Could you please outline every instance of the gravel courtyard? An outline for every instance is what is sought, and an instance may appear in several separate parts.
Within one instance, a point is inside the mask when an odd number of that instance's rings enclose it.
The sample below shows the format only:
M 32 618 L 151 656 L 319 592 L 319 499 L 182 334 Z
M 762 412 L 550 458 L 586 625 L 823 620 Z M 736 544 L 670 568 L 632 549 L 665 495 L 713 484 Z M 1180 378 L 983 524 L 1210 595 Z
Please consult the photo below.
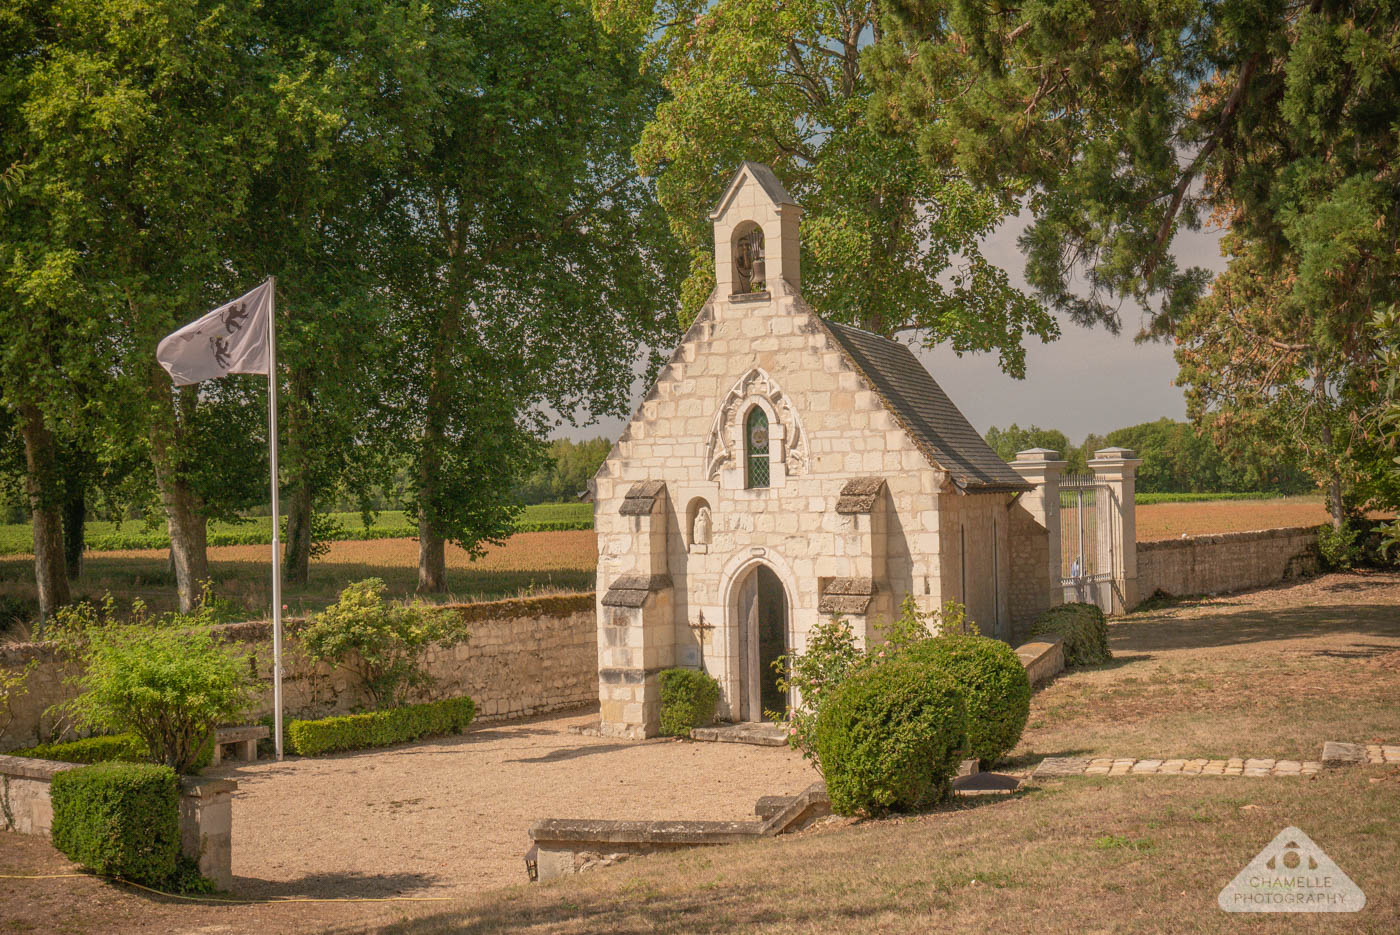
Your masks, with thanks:
M 568 727 L 596 721 L 596 713 L 480 725 L 459 736 L 381 750 L 317 758 L 229 765 L 206 774 L 235 779 L 233 860 L 238 895 L 316 896 L 457 895 L 526 881 L 523 855 L 530 845 L 527 828 L 538 818 L 677 819 L 733 820 L 749 817 L 759 795 L 797 793 L 818 778 L 812 767 L 787 748 L 662 740 L 627 742 L 570 733 Z

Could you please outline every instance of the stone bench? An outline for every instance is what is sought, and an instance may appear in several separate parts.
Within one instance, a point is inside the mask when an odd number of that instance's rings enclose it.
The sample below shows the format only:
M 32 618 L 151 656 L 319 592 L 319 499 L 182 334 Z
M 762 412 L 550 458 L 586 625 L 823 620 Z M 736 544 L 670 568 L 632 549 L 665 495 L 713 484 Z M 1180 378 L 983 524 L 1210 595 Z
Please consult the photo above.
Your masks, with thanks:
M 211 766 L 219 766 L 224 758 L 224 746 L 234 746 L 233 758 L 246 761 L 257 761 L 257 741 L 270 737 L 270 730 L 267 726 L 254 725 L 250 726 L 216 728 Z

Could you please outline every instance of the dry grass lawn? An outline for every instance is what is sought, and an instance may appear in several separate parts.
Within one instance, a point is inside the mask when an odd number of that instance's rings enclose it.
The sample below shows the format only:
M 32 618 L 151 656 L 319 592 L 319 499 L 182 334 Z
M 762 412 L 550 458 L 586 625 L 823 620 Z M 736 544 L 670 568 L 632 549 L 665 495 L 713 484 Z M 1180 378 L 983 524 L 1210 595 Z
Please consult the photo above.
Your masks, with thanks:
M 1289 586 L 1141 611 L 1110 624 L 1110 642 L 1116 658 L 1111 664 L 1061 678 L 1035 696 L 1030 723 L 1015 754 L 1021 763 L 1055 755 L 1225 757 L 1243 754 L 1317 760 L 1324 740 L 1400 742 L 1400 575 L 1391 572 L 1325 576 Z

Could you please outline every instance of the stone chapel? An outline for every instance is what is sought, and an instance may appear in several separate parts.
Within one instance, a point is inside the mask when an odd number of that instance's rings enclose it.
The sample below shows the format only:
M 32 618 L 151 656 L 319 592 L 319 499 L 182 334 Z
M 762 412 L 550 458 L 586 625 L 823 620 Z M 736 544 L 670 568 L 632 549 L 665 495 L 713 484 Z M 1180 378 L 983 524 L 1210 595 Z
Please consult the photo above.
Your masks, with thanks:
M 927 612 L 956 598 L 986 635 L 1008 640 L 1051 600 L 1053 560 L 1042 509 L 1037 520 L 1035 470 L 1059 461 L 1009 466 L 990 448 L 906 345 L 819 317 L 801 296 L 800 209 L 769 167 L 744 162 L 713 211 L 716 287 L 594 479 L 602 731 L 612 736 L 643 737 L 657 732 L 660 670 L 675 666 L 701 668 L 720 682 L 720 717 L 743 722 L 786 707 L 771 664 L 778 655 L 804 647 L 807 632 L 821 619 L 841 614 L 862 640 L 874 640 L 908 594 Z

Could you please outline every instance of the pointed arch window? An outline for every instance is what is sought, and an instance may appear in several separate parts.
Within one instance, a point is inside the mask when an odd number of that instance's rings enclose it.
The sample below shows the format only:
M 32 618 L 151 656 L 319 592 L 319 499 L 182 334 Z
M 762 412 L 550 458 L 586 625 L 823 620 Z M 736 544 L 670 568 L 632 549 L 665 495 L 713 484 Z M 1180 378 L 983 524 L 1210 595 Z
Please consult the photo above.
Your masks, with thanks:
M 761 488 L 769 486 L 770 478 L 770 454 L 769 427 L 767 415 L 761 407 L 755 405 L 750 411 L 745 421 L 746 488 Z

